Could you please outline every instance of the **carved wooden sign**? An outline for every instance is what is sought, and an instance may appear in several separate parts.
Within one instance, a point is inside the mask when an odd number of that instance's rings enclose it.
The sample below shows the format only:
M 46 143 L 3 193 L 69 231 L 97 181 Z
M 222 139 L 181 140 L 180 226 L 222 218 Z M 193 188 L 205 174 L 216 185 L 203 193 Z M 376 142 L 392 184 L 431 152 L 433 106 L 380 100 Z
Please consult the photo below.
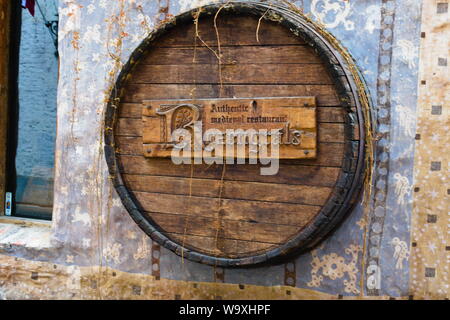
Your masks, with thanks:
M 174 146 L 181 141 L 173 137 L 177 129 L 185 129 L 190 131 L 194 137 L 191 141 L 200 141 L 201 148 L 192 148 L 194 157 L 201 157 L 201 153 L 212 143 L 219 144 L 223 147 L 214 149 L 216 153 L 226 154 L 226 148 L 233 148 L 232 155 L 236 158 L 249 158 L 251 151 L 250 144 L 263 144 L 261 135 L 266 135 L 264 141 L 268 147 L 267 154 L 262 157 L 274 156 L 271 149 L 274 144 L 278 144 L 279 150 L 278 159 L 312 159 L 316 157 L 317 149 L 316 97 L 290 97 L 286 98 L 262 98 L 228 99 L 165 100 L 143 100 L 143 152 L 146 157 L 170 157 Z M 242 148 L 243 152 L 239 152 L 238 145 L 244 145 L 248 148 Z M 207 138 L 211 133 L 215 135 L 215 139 Z

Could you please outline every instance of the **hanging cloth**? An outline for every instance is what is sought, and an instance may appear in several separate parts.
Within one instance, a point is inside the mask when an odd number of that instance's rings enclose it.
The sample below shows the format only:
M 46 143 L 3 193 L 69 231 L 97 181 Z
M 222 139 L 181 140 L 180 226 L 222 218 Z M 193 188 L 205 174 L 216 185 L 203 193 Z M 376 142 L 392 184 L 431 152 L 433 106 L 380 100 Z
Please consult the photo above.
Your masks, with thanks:
M 28 9 L 31 15 L 34 17 L 35 11 L 35 0 L 21 0 L 21 4 L 22 8 Z

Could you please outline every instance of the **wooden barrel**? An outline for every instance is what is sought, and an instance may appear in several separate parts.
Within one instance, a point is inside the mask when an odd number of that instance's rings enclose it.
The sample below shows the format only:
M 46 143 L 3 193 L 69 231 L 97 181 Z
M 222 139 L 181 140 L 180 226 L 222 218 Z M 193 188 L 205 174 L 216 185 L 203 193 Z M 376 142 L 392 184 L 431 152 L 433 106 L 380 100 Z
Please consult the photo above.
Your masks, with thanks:
M 280 9 L 257 5 L 236 4 L 222 9 L 216 17 L 219 6 L 213 5 L 181 15 L 162 26 L 140 45 L 124 68 L 112 93 L 106 117 L 106 157 L 116 189 L 132 217 L 152 239 L 188 259 L 218 266 L 235 266 L 261 263 L 309 249 L 325 237 L 343 218 L 357 198 L 363 172 L 364 146 L 364 122 L 352 80 L 340 55 L 301 17 L 292 18 Z M 317 104 L 317 155 L 315 159 L 299 159 L 281 160 L 277 175 L 260 175 L 260 165 L 174 164 L 170 158 L 148 158 L 143 155 L 142 102 L 146 100 L 203 99 L 267 97 L 289 97 L 306 96 L 315 97 Z

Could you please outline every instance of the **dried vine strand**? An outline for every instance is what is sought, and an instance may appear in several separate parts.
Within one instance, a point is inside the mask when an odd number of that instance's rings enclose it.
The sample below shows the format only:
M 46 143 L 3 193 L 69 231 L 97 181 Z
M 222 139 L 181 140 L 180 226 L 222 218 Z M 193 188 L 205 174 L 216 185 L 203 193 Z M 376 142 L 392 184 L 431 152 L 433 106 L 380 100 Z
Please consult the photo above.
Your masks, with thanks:
M 258 43 L 260 43 L 259 38 L 259 32 L 261 24 L 262 21 L 268 12 L 269 12 L 270 8 L 270 6 L 263 15 L 259 18 L 256 30 L 256 39 Z
M 217 52 L 212 49 L 201 37 L 199 33 L 198 27 L 199 19 L 200 16 L 202 11 L 202 8 L 199 8 L 197 12 L 195 13 L 194 18 L 195 32 L 195 36 L 213 53 L 218 60 L 219 61 L 220 61 L 220 57 Z
M 217 40 L 218 54 L 218 68 L 219 74 L 220 90 L 219 97 L 222 97 L 223 86 L 222 69 L 222 61 L 221 46 L 219 30 L 217 24 L 217 19 L 220 13 L 226 6 L 232 2 L 232 0 L 229 0 L 221 6 L 220 6 L 216 13 L 214 17 L 214 27 L 216 35 Z M 222 195 L 224 183 L 224 179 L 226 171 L 226 163 L 224 163 L 222 169 L 221 179 L 219 183 L 218 209 L 217 210 L 217 225 L 215 239 L 215 247 L 220 253 L 220 249 L 218 247 L 218 239 L 220 228 L 221 223 L 220 222 L 221 218 L 220 216 L 220 212 L 222 205 Z
M 223 86 L 222 67 L 222 62 L 221 45 L 219 32 L 217 24 L 217 20 L 218 16 L 222 9 L 226 7 L 231 1 L 232 0 L 229 0 L 218 9 L 214 17 L 214 26 L 217 40 L 218 52 L 218 70 L 219 76 L 220 90 L 219 97 L 223 96 L 222 95 Z
M 187 216 L 186 215 L 184 229 L 183 235 L 182 242 L 181 254 L 182 264 L 184 264 L 184 251 L 185 239 L 187 234 L 188 220 L 189 217 Z M 192 186 L 194 171 L 194 165 L 192 160 L 191 162 L 190 170 L 189 189 L 189 204 L 191 203 L 192 195 Z
M 106 206 L 106 218 L 104 222 L 102 217 L 103 201 L 103 185 L 99 181 L 101 165 L 103 156 L 103 134 L 107 129 L 105 123 L 105 115 L 106 109 L 102 109 L 101 118 L 102 120 L 99 133 L 99 147 L 97 160 L 94 169 L 97 188 L 96 189 L 96 202 L 98 207 L 97 209 L 99 213 L 97 221 L 97 229 L 99 257 L 99 278 L 100 282 L 104 277 L 107 282 L 108 274 L 108 266 L 107 259 L 105 259 L 105 266 L 106 272 L 103 272 L 104 236 L 108 239 L 109 234 L 110 214 L 112 203 L 112 189 L 109 188 L 108 200 Z M 112 14 L 108 30 L 108 39 L 111 39 L 112 26 L 116 23 L 118 26 L 118 34 L 119 34 L 115 53 L 111 52 L 109 45 L 110 41 L 107 41 L 106 51 L 109 57 L 114 61 L 114 65 L 112 69 L 109 73 L 109 82 L 114 84 L 106 92 L 117 92 L 117 85 L 115 81 L 115 78 L 122 66 L 121 57 L 120 59 L 123 42 L 123 32 L 124 24 L 121 22 L 119 17 L 123 17 L 125 14 L 125 1 L 121 0 L 119 6 L 119 14 L 117 15 Z M 98 296 L 102 300 L 101 284 L 98 284 Z M 116 97 L 114 102 L 119 103 L 119 98 Z M 105 224 L 105 229 L 104 231 L 101 224 Z M 108 175 L 109 180 L 113 178 Z
M 217 212 L 218 212 L 217 222 L 217 226 L 215 238 L 215 245 L 216 249 L 220 251 L 220 250 L 218 247 L 218 237 L 220 229 L 220 212 L 222 205 L 222 195 L 223 191 L 224 181 L 226 170 L 226 164 L 224 161 L 222 169 L 221 179 L 219 183 L 219 187 L 218 204 L 218 208 Z

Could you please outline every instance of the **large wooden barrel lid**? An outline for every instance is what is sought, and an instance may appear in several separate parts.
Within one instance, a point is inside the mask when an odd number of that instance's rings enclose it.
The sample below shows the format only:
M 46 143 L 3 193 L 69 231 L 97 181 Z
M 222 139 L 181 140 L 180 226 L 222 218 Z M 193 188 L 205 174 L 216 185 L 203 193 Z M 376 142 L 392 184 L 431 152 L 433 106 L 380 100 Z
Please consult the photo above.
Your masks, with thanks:
M 312 23 L 284 9 L 261 4 L 234 3 L 224 8 L 214 4 L 203 8 L 199 17 L 198 10 L 186 13 L 161 26 L 138 47 L 122 71 L 112 93 L 106 116 L 105 145 L 106 158 L 115 187 L 129 213 L 136 222 L 152 239 L 187 259 L 218 266 L 239 266 L 261 263 L 298 253 L 314 246 L 334 229 L 356 201 L 363 171 L 364 155 L 364 120 L 354 83 L 344 59 L 320 34 Z M 260 165 L 174 164 L 170 158 L 145 156 L 143 149 L 143 102 L 149 100 L 190 100 L 235 98 L 300 97 L 314 97 L 316 102 L 317 154 L 312 158 L 282 159 L 277 175 L 260 175 Z M 216 57 L 220 49 L 221 65 Z

